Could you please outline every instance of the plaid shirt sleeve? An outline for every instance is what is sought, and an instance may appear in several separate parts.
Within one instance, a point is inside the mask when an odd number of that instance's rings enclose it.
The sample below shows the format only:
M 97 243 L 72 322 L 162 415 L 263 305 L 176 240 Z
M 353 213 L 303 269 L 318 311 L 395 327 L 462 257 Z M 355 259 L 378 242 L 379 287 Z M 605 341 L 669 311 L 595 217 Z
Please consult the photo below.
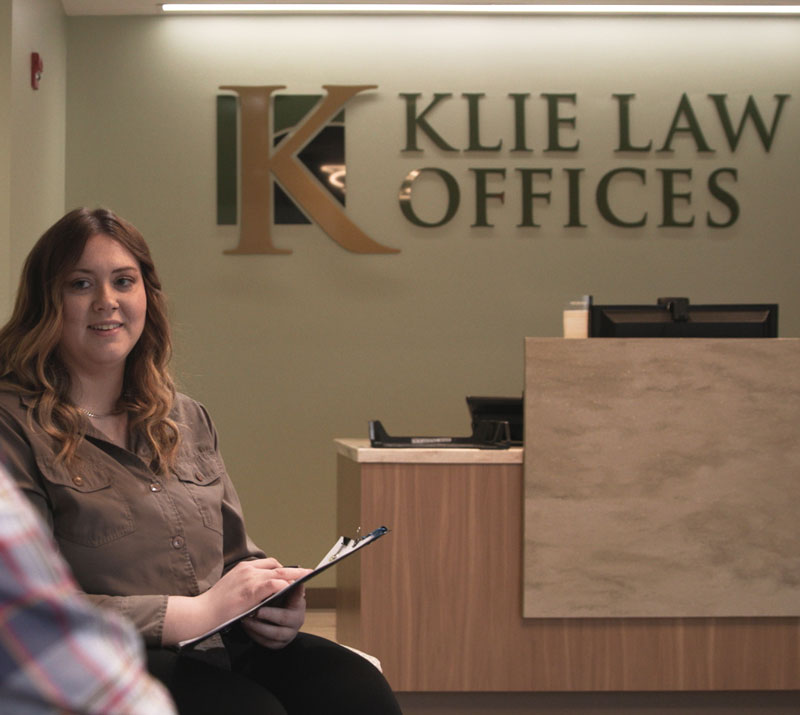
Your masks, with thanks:
M 176 711 L 164 688 L 144 670 L 141 641 L 132 626 L 113 613 L 96 609 L 79 594 L 69 571 L 27 501 L 14 484 L 0 462 L 0 701 L 3 711 L 17 715 L 52 712 L 101 713 L 120 715 L 172 715 Z

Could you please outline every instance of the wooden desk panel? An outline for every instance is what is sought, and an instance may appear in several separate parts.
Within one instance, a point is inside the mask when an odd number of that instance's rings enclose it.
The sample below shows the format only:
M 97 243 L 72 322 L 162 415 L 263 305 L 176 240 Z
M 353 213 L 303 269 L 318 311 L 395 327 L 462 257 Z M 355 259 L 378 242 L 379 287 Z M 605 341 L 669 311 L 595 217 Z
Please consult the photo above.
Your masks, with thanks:
M 361 523 L 367 529 L 385 523 L 393 532 L 356 558 L 345 561 L 338 568 L 337 639 L 378 656 L 391 685 L 398 691 L 628 691 L 713 690 L 800 690 L 800 620 L 790 618 L 716 619 L 522 619 L 522 464 L 363 463 L 339 454 L 338 527 L 345 534 Z

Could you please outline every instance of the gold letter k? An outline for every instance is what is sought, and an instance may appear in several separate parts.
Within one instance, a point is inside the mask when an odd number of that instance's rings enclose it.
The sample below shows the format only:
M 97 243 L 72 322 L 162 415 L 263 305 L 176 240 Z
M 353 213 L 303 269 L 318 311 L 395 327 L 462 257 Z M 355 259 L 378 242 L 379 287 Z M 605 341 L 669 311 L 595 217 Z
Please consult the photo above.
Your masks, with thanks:
M 285 86 L 223 86 L 219 88 L 236 92 L 240 99 L 241 134 L 241 219 L 239 244 L 226 254 L 289 254 L 291 250 L 274 247 L 271 237 L 272 215 L 272 174 L 280 181 L 281 185 L 317 224 L 335 241 L 348 250 L 359 253 L 397 253 L 398 249 L 389 248 L 373 240 L 349 219 L 340 206 L 296 158 L 298 154 L 351 97 L 367 89 L 374 89 L 376 85 L 344 86 L 325 85 L 326 94 L 314 110 L 295 131 L 283 140 L 273 152 L 271 145 L 272 132 L 270 106 L 271 94 Z

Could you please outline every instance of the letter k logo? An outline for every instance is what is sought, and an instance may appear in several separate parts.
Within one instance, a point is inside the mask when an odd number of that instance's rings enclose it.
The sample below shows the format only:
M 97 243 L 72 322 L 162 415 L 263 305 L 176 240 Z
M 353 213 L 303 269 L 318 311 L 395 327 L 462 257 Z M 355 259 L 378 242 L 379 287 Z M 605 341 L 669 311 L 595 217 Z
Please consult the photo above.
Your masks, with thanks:
M 230 254 L 289 254 L 290 250 L 276 247 L 272 242 L 273 206 L 272 182 L 275 178 L 296 204 L 336 242 L 348 250 L 358 253 L 397 253 L 399 249 L 393 249 L 378 243 L 365 234 L 345 213 L 342 207 L 297 158 L 298 153 L 310 142 L 341 109 L 350 98 L 365 90 L 374 89 L 376 85 L 341 86 L 325 85 L 326 94 L 310 114 L 276 148 L 272 147 L 271 101 L 273 93 L 285 86 L 223 86 L 219 89 L 234 91 L 238 95 L 240 108 L 241 202 L 240 237 L 236 248 L 224 252 Z

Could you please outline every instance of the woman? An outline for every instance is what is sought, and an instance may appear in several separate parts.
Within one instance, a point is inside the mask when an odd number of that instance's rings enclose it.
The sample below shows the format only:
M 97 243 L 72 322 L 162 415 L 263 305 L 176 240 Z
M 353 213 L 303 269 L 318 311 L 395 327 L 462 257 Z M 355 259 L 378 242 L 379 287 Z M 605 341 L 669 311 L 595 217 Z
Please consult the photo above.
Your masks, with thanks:
M 335 644 L 298 631 L 304 620 L 305 600 L 301 589 L 284 608 L 263 608 L 225 634 L 212 637 L 191 652 L 177 651 L 176 644 L 210 630 L 306 573 L 304 569 L 286 567 L 257 548 L 246 535 L 240 503 L 220 457 L 215 429 L 204 407 L 176 391 L 167 369 L 172 347 L 163 294 L 147 245 L 136 228 L 107 210 L 77 209 L 67 214 L 41 237 L 26 260 L 12 318 L 0 332 L 0 443 L 12 475 L 52 529 L 60 549 L 88 597 L 99 606 L 117 610 L 135 622 L 147 645 L 150 671 L 167 685 L 182 713 L 400 713 L 386 680 L 367 660 Z

